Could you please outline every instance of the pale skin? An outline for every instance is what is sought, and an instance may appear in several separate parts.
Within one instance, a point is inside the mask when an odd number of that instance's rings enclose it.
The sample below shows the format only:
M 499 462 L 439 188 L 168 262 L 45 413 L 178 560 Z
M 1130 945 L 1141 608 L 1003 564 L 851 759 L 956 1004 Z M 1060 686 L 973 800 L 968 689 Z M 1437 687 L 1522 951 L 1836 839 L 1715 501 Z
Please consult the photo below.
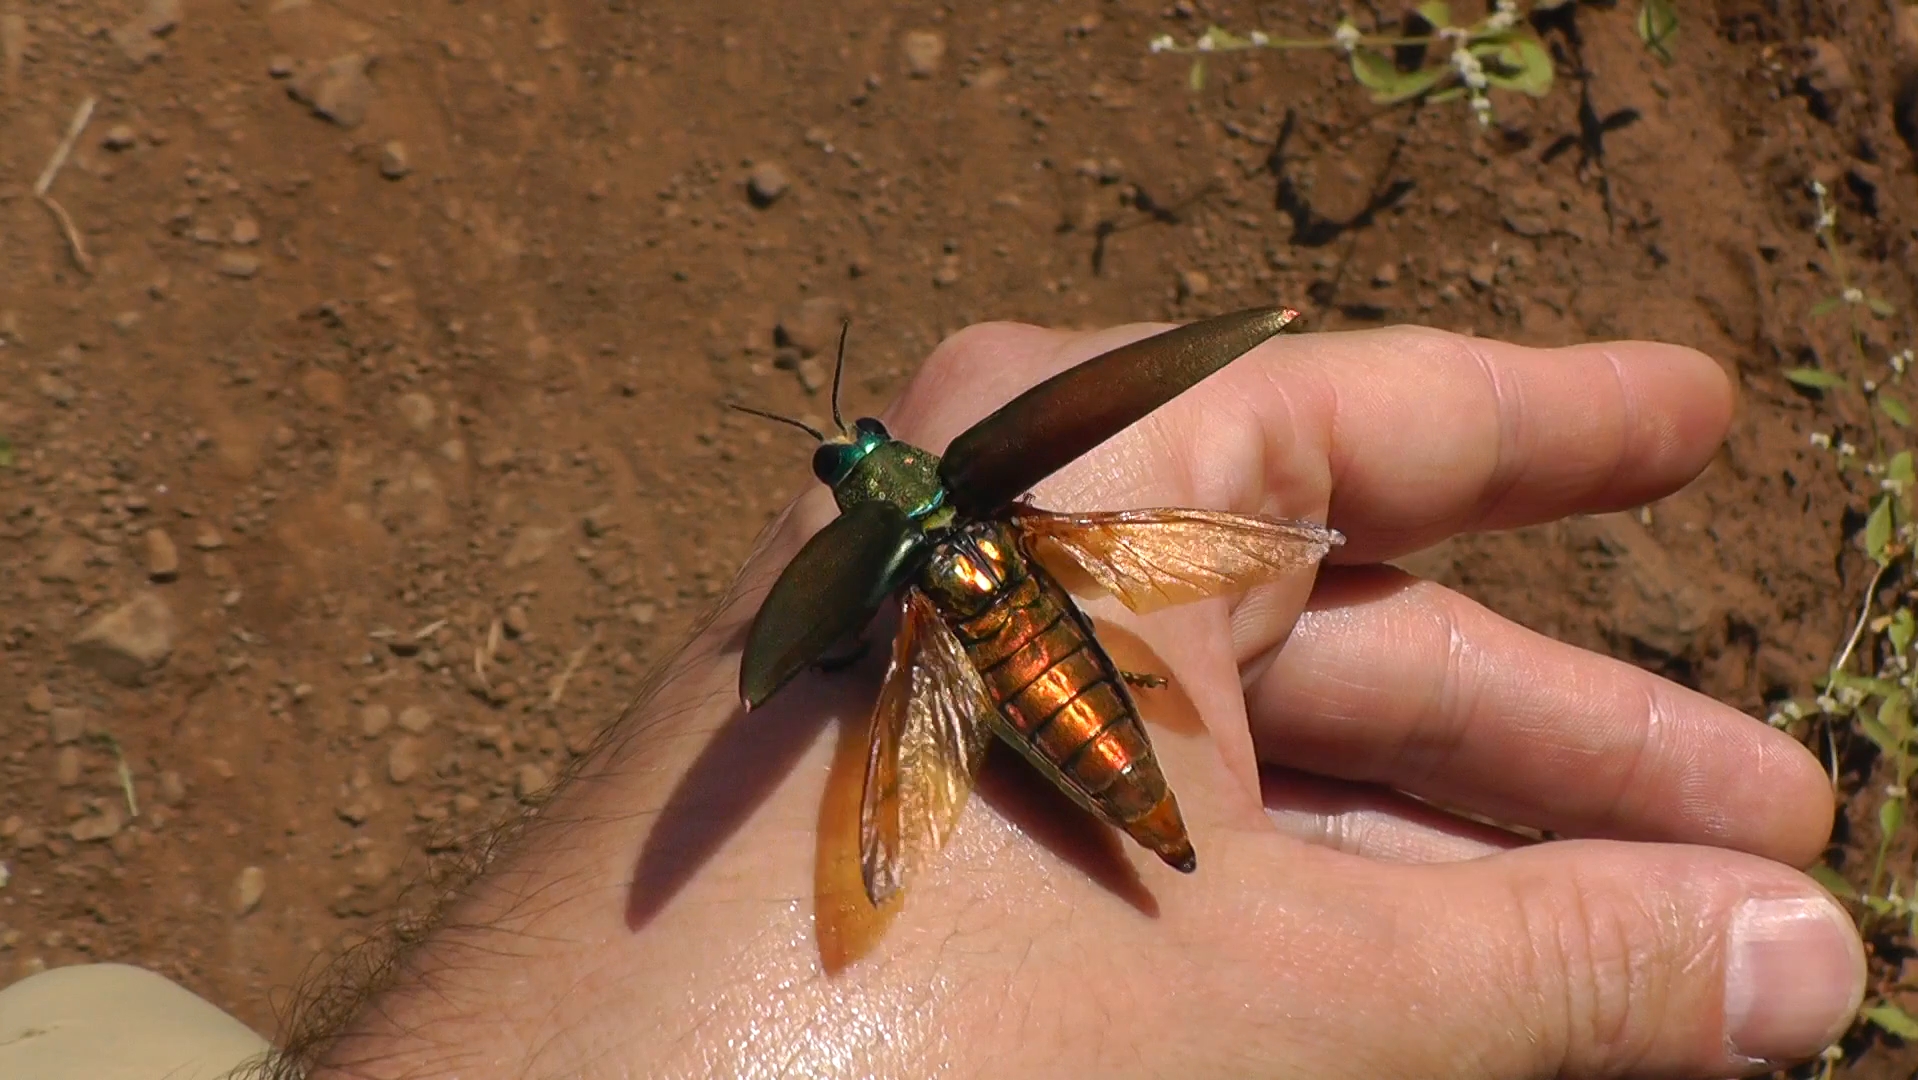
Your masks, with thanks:
M 746 717 L 736 695 L 739 635 L 772 577 L 833 508 L 818 485 L 767 536 L 727 605 L 660 685 L 326 1055 L 319 1077 L 721 1077 L 726 1076 L 1490 1077 L 1729 1076 L 1812 1054 L 1843 1030 L 1863 988 L 1864 956 L 1845 916 L 1801 873 L 1826 843 L 1834 797 L 1817 761 L 1789 737 L 1704 696 L 1525 630 L 1456 594 L 1379 565 L 1452 535 L 1636 505 L 1676 490 L 1708 465 L 1729 424 L 1733 393 L 1715 362 L 1686 348 L 1631 342 L 1540 351 L 1420 329 L 1283 337 L 1256 350 L 1061 473 L 1035 493 L 1040 505 L 1063 510 L 1190 506 L 1325 520 L 1349 536 L 1318 575 L 1135 619 L 1108 600 L 1092 604 L 1125 667 L 1171 677 L 1172 687 L 1135 692 L 1198 848 L 1198 872 L 1182 876 L 1037 789 L 1010 754 L 998 754 L 949 847 L 912 884 L 906 903 L 848 960 L 841 896 L 821 885 L 836 819 L 822 811 L 836 754 L 861 748 L 884 648 L 847 672 L 806 675 Z M 884 419 L 895 436 L 934 448 L 1043 375 L 1148 332 L 1140 325 L 1083 335 L 1000 324 L 972 328 L 943 343 Z M 1570 838 L 1542 845 L 1439 811 L 1433 803 Z

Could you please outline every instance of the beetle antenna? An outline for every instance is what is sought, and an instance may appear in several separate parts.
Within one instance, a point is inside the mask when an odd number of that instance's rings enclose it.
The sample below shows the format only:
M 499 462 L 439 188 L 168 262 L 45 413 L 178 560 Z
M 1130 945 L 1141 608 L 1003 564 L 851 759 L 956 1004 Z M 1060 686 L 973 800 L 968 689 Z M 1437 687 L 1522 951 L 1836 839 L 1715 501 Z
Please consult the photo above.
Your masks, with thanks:
M 818 430 L 800 420 L 742 405 L 729 403 L 729 407 L 735 410 L 799 428 L 821 442 L 827 441 L 826 436 Z
M 838 345 L 831 395 L 832 418 L 841 432 L 845 433 L 847 429 L 841 414 L 840 403 L 840 391 L 844 366 L 847 339 L 850 326 L 850 318 L 843 319 Z

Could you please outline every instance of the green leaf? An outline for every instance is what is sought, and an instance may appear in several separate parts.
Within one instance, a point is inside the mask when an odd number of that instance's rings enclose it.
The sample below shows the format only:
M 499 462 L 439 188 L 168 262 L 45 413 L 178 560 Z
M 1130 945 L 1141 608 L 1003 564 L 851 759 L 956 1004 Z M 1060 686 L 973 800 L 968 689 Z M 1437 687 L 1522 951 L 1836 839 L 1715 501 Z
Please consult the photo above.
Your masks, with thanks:
M 1833 895 L 1842 899 L 1856 899 L 1858 894 L 1856 888 L 1836 870 L 1824 864 L 1818 864 L 1808 871 L 1810 876 Z
M 1908 449 L 1894 455 L 1886 465 L 1886 477 L 1893 482 L 1905 486 L 1911 486 L 1918 477 L 1914 470 L 1913 454 Z
M 1844 899 L 1857 899 L 1857 889 L 1836 870 L 1822 863 L 1811 868 L 1808 872 L 1811 877 L 1835 896 Z
M 1883 897 L 1874 895 L 1860 898 L 1866 907 L 1876 914 L 1881 915 L 1890 914 L 1893 910 L 1893 906 L 1890 901 Z
M 1677 12 L 1671 0 L 1642 0 L 1636 23 L 1638 33 L 1647 49 L 1664 64 L 1671 64 L 1674 59 L 1670 50 L 1679 27 Z
M 1881 1002 L 1862 1011 L 1862 1015 L 1867 1021 L 1901 1040 L 1918 1041 L 1918 1022 L 1898 1006 L 1889 1002 Z
M 1416 9 L 1419 15 L 1436 28 L 1444 28 L 1452 26 L 1452 20 L 1449 4 L 1444 0 L 1426 0 L 1426 2 L 1420 3 Z
M 1887 630 L 1887 635 L 1895 654 L 1903 654 L 1909 647 L 1918 629 L 1918 619 L 1914 619 L 1911 609 L 1900 606 L 1894 613 Z
M 1361 85 L 1376 92 L 1383 92 L 1395 85 L 1400 75 L 1391 58 L 1380 51 L 1368 48 L 1355 48 L 1351 54 L 1350 61 L 1354 76 Z
M 1895 306 L 1882 298 L 1874 296 L 1868 296 L 1866 302 L 1868 308 L 1875 316 L 1882 319 L 1891 317 L 1896 311 Z
M 1877 719 L 1859 712 L 1855 719 L 1861 732 L 1887 757 L 1898 757 L 1902 747 L 1900 743 Z
M 1201 58 L 1195 58 L 1188 72 L 1188 89 L 1195 93 L 1201 91 L 1205 85 L 1206 73 L 1205 61 Z
M 1465 87 L 1456 85 L 1432 93 L 1427 97 L 1427 101 L 1434 104 L 1440 104 L 1460 99 L 1466 96 L 1467 92 Z
M 1784 373 L 1788 381 L 1803 387 L 1821 389 L 1833 389 L 1847 385 L 1845 378 L 1834 373 L 1815 368 L 1802 367 L 1789 370 Z
M 1897 834 L 1903 826 L 1904 818 L 1905 798 L 1888 798 L 1880 807 L 1878 817 L 1882 836 L 1891 837 Z
M 1878 407 L 1893 423 L 1902 428 L 1908 428 L 1912 426 L 1912 418 L 1906 406 L 1900 401 L 1881 392 L 1876 397 Z
M 1822 317 L 1841 307 L 1845 302 L 1843 296 L 1829 296 L 1817 302 L 1810 310 L 1810 315 L 1815 318 Z
M 15 454 L 13 445 L 10 440 L 0 435 L 0 469 L 12 469 L 15 464 Z
M 1888 696 L 1881 702 L 1876 720 L 1901 747 L 1910 742 L 1912 734 L 1909 697 L 1905 692 L 1901 691 Z
M 1527 37 L 1518 39 L 1499 51 L 1495 66 L 1487 69 L 1487 80 L 1491 85 L 1537 97 L 1545 96 L 1553 86 L 1554 70 L 1550 56 L 1537 40 Z
M 1874 500 L 1865 527 L 1864 540 L 1866 551 L 1871 558 L 1882 566 L 1888 564 L 1887 550 L 1892 537 L 1893 527 L 1891 500 L 1888 495 L 1881 495 Z

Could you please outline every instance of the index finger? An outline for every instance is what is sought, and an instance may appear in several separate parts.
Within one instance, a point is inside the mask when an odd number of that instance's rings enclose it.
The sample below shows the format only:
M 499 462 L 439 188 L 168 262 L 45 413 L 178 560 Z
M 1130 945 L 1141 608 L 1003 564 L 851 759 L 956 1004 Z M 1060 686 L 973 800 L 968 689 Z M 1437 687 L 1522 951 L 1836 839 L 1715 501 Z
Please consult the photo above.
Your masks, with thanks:
M 1107 464 L 1063 480 L 1117 506 L 1172 501 L 1242 510 L 1323 515 L 1350 540 L 1334 554 L 1342 562 L 1374 562 L 1403 555 L 1462 531 L 1510 528 L 1579 513 L 1621 509 L 1660 497 L 1684 485 L 1707 464 L 1729 428 L 1732 388 L 1716 362 L 1692 349 L 1650 342 L 1620 342 L 1542 349 L 1414 327 L 1293 336 L 1267 342 L 1101 448 Z M 928 360 L 894 413 L 938 445 L 1014 394 L 1064 367 L 1159 329 L 1138 325 L 1088 334 L 1069 334 L 1010 324 L 984 324 L 949 337 Z

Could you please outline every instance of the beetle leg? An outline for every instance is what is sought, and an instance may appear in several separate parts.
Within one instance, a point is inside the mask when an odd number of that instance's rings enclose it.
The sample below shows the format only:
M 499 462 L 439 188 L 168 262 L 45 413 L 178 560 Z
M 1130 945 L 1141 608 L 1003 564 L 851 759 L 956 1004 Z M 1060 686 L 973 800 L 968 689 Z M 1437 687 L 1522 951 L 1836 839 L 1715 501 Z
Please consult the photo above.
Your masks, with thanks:
M 1145 689 L 1160 689 L 1169 685 L 1169 679 L 1165 676 L 1161 675 L 1128 671 L 1121 671 L 1121 675 L 1125 682 L 1136 688 Z

